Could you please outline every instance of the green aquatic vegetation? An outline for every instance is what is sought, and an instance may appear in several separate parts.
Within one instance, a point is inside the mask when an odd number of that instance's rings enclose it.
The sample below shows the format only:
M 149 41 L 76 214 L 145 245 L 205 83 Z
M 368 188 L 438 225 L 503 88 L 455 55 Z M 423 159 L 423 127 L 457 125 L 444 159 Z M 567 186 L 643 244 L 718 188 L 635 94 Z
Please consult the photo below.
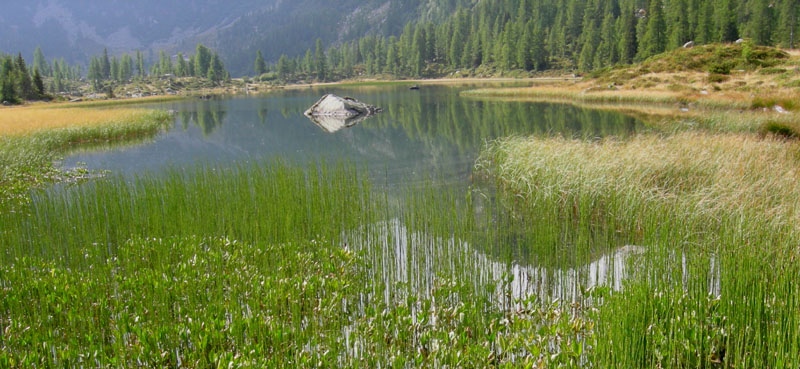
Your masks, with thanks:
M 640 367 L 659 368 L 708 367 L 753 368 L 794 367 L 800 362 L 800 305 L 796 297 L 800 290 L 796 245 L 800 239 L 796 219 L 798 215 L 796 181 L 797 147 L 795 142 L 739 134 L 681 133 L 670 136 L 639 136 L 626 140 L 611 139 L 592 142 L 579 140 L 523 138 L 504 139 L 490 145 L 479 162 L 494 175 L 506 190 L 519 195 L 522 205 L 560 203 L 564 222 L 581 222 L 626 235 L 625 241 L 642 246 L 645 252 L 619 290 L 599 296 L 590 319 L 596 323 L 593 348 L 587 359 L 598 367 Z
M 100 145 L 139 139 L 152 136 L 170 122 L 170 115 L 165 112 L 150 112 L 137 115 L 135 121 L 115 122 L 91 126 L 48 130 L 20 136 L 16 135 L 0 137 L 0 209 L 9 204 L 21 205 L 29 200 L 28 191 L 42 185 L 84 176 L 83 171 L 73 172 L 58 170 L 53 164 L 60 156 L 83 147 Z
M 431 187 L 405 199 L 401 207 L 386 191 L 379 196 L 357 170 L 347 165 L 313 165 L 305 169 L 278 162 L 246 164 L 226 168 L 204 167 L 133 179 L 107 178 L 76 186 L 53 188 L 35 195 L 25 212 L 0 215 L 5 227 L 1 233 L 0 285 L 6 298 L 0 304 L 0 326 L 6 334 L 0 341 L 0 361 L 12 366 L 114 366 L 355 367 L 398 366 L 402 367 L 576 365 L 584 362 L 594 324 L 585 318 L 584 305 L 555 303 L 515 293 L 515 277 L 498 269 L 500 257 L 486 258 L 463 243 L 489 239 L 472 212 L 474 203 L 460 192 Z M 399 255 L 391 245 L 404 235 L 409 237 Z M 385 224 L 396 225 L 396 232 L 385 232 Z

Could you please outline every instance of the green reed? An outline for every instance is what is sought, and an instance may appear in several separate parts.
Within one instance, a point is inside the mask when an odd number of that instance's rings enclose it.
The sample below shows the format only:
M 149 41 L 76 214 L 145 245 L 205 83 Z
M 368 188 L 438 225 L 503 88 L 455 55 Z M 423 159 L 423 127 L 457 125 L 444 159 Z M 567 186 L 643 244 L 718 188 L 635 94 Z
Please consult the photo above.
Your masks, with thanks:
M 162 175 L 103 179 L 80 185 L 58 187 L 36 193 L 25 209 L 0 215 L 4 227 L 0 235 L 0 284 L 6 297 L 0 304 L 1 362 L 4 366 L 102 366 L 373 367 L 380 366 L 413 367 L 531 365 L 538 363 L 577 365 L 584 362 L 592 323 L 586 320 L 581 302 L 561 304 L 531 293 L 539 286 L 521 286 L 512 267 L 513 254 L 485 254 L 482 250 L 500 250 L 507 240 L 502 225 L 485 221 L 498 215 L 500 222 L 510 221 L 512 215 L 501 211 L 484 192 L 430 187 L 402 192 L 376 191 L 360 173 L 348 165 L 314 165 L 304 168 L 273 162 L 174 170 Z M 556 277 L 561 261 L 541 271 Z M 535 233 L 524 231 L 527 240 Z

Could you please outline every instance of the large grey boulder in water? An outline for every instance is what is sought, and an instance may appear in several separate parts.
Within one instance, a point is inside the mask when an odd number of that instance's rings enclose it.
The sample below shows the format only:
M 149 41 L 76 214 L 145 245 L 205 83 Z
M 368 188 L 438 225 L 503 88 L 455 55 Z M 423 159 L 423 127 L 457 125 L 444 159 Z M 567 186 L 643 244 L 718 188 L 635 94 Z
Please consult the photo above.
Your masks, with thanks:
M 342 97 L 331 94 L 324 96 L 309 109 L 304 114 L 313 122 L 328 132 L 333 133 L 343 128 L 352 126 L 375 114 L 380 113 L 382 109 L 359 101 L 349 97 Z

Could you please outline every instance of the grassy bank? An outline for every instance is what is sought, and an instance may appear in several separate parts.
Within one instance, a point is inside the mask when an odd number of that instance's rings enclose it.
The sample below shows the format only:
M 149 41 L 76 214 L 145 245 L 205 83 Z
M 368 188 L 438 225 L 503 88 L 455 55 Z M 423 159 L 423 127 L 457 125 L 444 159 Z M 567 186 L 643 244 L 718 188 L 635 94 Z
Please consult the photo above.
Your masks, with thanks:
M 673 128 L 688 125 L 692 128 L 709 128 L 714 131 L 761 132 L 782 133 L 789 136 L 800 136 L 800 117 L 797 112 L 800 95 L 797 88 L 800 81 L 800 55 L 772 48 L 743 44 L 716 44 L 687 49 L 680 49 L 656 56 L 631 66 L 620 66 L 597 71 L 579 81 L 556 81 L 519 88 L 486 88 L 462 92 L 463 96 L 477 98 L 499 98 L 519 100 L 574 103 L 589 107 L 631 113 L 662 126 Z
M 47 105 L 0 109 L 0 203 L 18 203 L 26 201 L 28 190 L 44 183 L 50 183 L 67 179 L 81 173 L 65 173 L 56 169 L 52 163 L 57 158 L 77 148 L 113 142 L 121 142 L 153 135 L 168 123 L 170 116 L 165 112 L 128 109 L 115 109 L 97 110 L 81 108 L 52 108 Z
M 595 318 L 598 341 L 591 354 L 592 362 L 601 367 L 733 367 L 748 368 L 795 367 L 800 361 L 800 312 L 797 255 L 800 230 L 797 226 L 800 193 L 796 190 L 799 144 L 774 138 L 760 138 L 747 134 L 718 134 L 690 132 L 667 136 L 647 135 L 625 140 L 609 139 L 593 142 L 580 140 L 509 138 L 492 143 L 479 162 L 503 187 L 522 198 L 515 204 L 524 210 L 544 204 L 561 203 L 561 219 L 628 235 L 628 240 L 644 247 L 647 255 L 622 290 L 601 300 Z

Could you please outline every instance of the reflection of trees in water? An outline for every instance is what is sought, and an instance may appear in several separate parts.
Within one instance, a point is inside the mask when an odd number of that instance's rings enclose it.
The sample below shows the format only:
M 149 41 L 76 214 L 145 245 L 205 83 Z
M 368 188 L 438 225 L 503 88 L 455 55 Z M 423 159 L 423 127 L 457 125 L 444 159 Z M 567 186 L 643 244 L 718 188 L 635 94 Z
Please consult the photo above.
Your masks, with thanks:
M 200 128 L 204 136 L 207 136 L 211 134 L 223 124 L 226 114 L 224 104 L 218 101 L 210 101 L 197 104 L 196 106 L 196 110 L 190 113 L 191 117 L 190 119 L 194 124 Z M 187 120 L 182 114 L 182 118 L 185 129 L 188 125 Z
M 485 140 L 512 135 L 561 135 L 572 137 L 588 138 L 610 136 L 625 136 L 642 129 L 642 125 L 635 118 L 614 112 L 590 110 L 563 104 L 489 101 L 481 101 L 464 99 L 455 94 L 426 95 L 414 94 L 400 98 L 385 99 L 378 104 L 384 108 L 384 112 L 364 126 L 368 127 L 381 128 L 390 127 L 402 129 L 411 140 L 428 142 L 444 138 L 460 150 L 474 150 L 483 144 Z

